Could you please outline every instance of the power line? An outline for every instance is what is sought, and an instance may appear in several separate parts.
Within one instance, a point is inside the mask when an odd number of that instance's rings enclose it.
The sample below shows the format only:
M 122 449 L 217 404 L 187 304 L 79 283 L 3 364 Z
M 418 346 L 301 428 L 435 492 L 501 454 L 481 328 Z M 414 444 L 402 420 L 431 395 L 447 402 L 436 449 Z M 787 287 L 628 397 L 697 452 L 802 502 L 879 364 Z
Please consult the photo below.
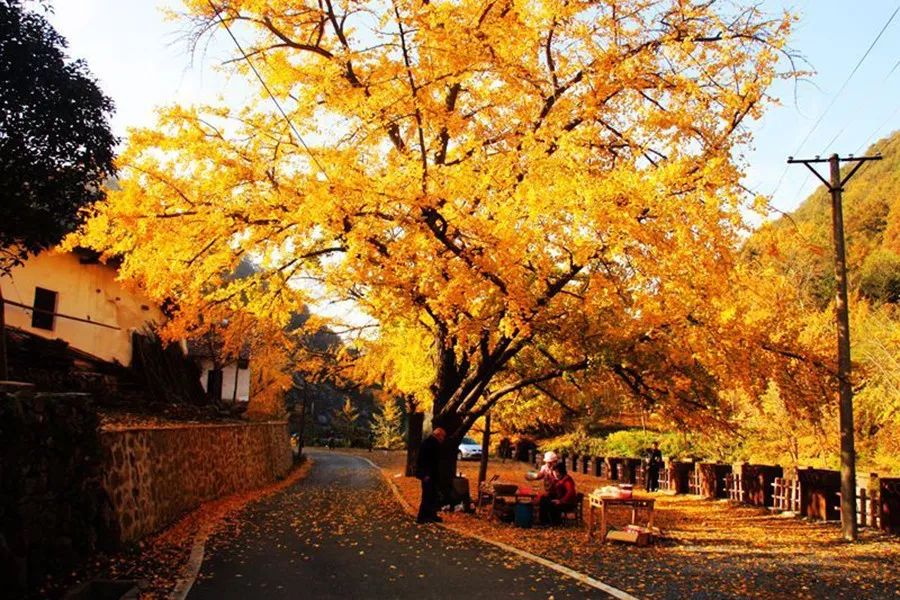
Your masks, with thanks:
M 838 132 L 825 146 L 822 151 L 822 154 L 826 154 L 828 150 L 844 132 L 846 129 L 847 125 L 843 126 Z
M 828 105 L 820 115 L 794 152 L 794 155 L 799 154 L 803 147 L 817 129 L 827 114 L 834 105 L 849 83 L 877 43 L 900 10 L 900 5 L 898 5 L 888 19 L 867 49 L 857 62 L 856 64 Z M 772 193 L 773 196 L 780 188 L 788 169 L 788 165 L 786 165 L 781 174 Z
M 233 33 L 227 23 L 222 16 L 222 13 L 212 0 L 207 1 L 239 51 L 243 58 L 249 66 L 295 136 L 324 177 L 329 180 L 328 174 L 311 149 L 306 143 L 280 103 L 267 84 L 262 76 L 248 56 L 239 41 Z
M 889 122 L 900 113 L 900 104 L 876 129 L 859 147 L 854 154 L 857 154 L 865 150 L 874 139 Z M 866 163 L 860 170 L 859 175 L 864 175 L 873 163 Z M 875 152 L 880 152 L 880 149 L 876 149 Z
M 834 105 L 849 83 L 888 27 L 900 10 L 900 5 L 898 5 L 888 19 L 878 34 L 854 67 L 826 108 L 820 115 L 795 152 L 797 155 L 802 149 L 802 148 L 821 123 L 826 115 Z
M 837 290 L 835 297 L 835 314 L 837 333 L 839 401 L 840 442 L 841 456 L 841 517 L 843 537 L 849 541 L 857 540 L 856 501 L 856 456 L 853 420 L 853 392 L 850 380 L 851 372 L 851 360 L 846 260 L 842 201 L 842 190 L 864 163 L 881 160 L 882 156 L 850 157 L 842 158 L 834 154 L 829 158 L 797 159 L 789 156 L 787 164 L 802 164 L 823 183 L 831 195 L 832 215 L 832 229 L 834 244 L 834 271 Z M 831 177 L 827 180 L 813 165 L 828 162 Z M 842 162 L 855 163 L 848 173 L 842 175 L 840 166 Z
M 900 60 L 898 60 L 893 66 L 886 76 L 885 80 L 890 77 L 893 73 L 900 65 Z
M 881 96 L 891 76 L 900 65 L 900 60 L 898 60 L 885 75 L 880 84 L 878 93 L 870 92 L 864 100 L 862 105 L 857 107 L 851 116 L 850 122 L 845 124 L 839 132 L 823 150 L 822 155 L 826 154 L 832 145 L 847 129 L 851 123 L 855 122 L 871 103 L 874 97 Z M 856 151 L 856 154 L 860 152 L 867 146 L 869 141 L 887 124 L 900 109 L 899 106 L 876 130 Z M 863 171 L 870 166 L 868 164 L 863 167 Z M 806 175 L 808 180 L 809 174 Z
M 843 133 L 846 129 L 846 125 L 841 128 L 835 136 L 827 143 L 822 151 L 823 156 L 828 150 L 836 141 Z M 802 192 L 805 187 L 811 176 L 810 172 L 806 174 L 800 185 L 794 195 L 799 196 Z
M 858 153 L 862 151 L 867 147 L 889 122 L 895 118 L 900 112 L 900 104 L 876 129 L 860 146 L 855 153 Z

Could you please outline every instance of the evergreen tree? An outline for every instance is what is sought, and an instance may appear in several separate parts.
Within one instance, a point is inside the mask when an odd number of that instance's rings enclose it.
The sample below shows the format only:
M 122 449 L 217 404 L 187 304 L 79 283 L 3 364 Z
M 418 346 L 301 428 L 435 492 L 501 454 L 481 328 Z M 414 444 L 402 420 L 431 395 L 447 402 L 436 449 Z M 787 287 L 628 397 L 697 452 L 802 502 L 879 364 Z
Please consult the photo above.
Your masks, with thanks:
M 372 431 L 374 435 L 374 446 L 387 449 L 399 449 L 403 447 L 404 443 L 401 427 L 402 412 L 396 401 L 393 397 L 386 397 L 378 402 L 381 406 L 380 410 L 374 417 L 372 427 Z
M 337 433 L 345 439 L 348 445 L 353 445 L 353 441 L 358 437 L 358 423 L 360 415 L 358 411 L 353 405 L 348 396 L 340 409 L 334 411 L 334 427 Z
M 108 120 L 113 111 L 113 103 L 101 90 L 83 61 L 71 59 L 66 53 L 67 42 L 49 23 L 40 11 L 28 10 L 22 0 L 0 0 L 0 199 L 0 276 L 29 255 L 54 245 L 67 233 L 77 228 L 80 208 L 99 197 L 100 187 L 114 171 L 113 159 L 116 140 L 110 130 Z

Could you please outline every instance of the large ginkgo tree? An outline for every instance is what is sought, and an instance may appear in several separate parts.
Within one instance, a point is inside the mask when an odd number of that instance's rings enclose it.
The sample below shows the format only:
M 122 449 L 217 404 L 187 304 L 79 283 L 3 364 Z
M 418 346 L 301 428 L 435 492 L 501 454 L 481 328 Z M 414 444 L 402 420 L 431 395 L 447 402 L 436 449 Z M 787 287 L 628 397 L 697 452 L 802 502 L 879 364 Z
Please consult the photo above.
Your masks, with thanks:
M 169 326 L 172 336 L 202 327 L 218 311 L 239 310 L 282 323 L 301 305 L 351 301 L 354 324 L 366 322 L 361 347 L 343 359 L 393 365 L 398 373 L 367 373 L 428 390 L 433 420 L 449 432 L 447 470 L 453 469 L 455 443 L 487 409 L 528 390 L 542 389 L 551 397 L 586 380 L 618 386 L 655 409 L 683 419 L 699 412 L 718 419 L 726 409 L 717 391 L 777 378 L 796 383 L 807 360 L 776 312 L 754 309 L 739 290 L 746 274 L 733 267 L 743 228 L 740 147 L 749 141 L 744 121 L 760 116 L 772 79 L 793 75 L 784 47 L 792 19 L 713 0 L 392 0 L 188 0 L 188 20 L 202 43 L 207 34 L 234 46 L 232 86 L 252 86 L 254 96 L 242 106 L 175 106 L 162 111 L 158 127 L 133 132 L 120 162 L 122 187 L 96 208 L 79 241 L 124 258 L 122 273 L 156 296 L 177 298 L 179 314 Z M 245 255 L 261 262 L 260 272 L 239 280 L 226 276 Z

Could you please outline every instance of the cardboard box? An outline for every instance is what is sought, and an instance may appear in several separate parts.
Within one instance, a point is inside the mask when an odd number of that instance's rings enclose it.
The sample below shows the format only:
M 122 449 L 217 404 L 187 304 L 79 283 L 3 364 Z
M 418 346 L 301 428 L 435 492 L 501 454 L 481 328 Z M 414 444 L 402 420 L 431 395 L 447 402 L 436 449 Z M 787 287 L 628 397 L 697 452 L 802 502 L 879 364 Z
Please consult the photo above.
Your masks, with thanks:
M 648 533 L 632 531 L 625 531 L 615 530 L 607 533 L 606 539 L 612 541 L 618 541 L 633 544 L 640 547 L 647 546 L 650 542 L 650 536 Z

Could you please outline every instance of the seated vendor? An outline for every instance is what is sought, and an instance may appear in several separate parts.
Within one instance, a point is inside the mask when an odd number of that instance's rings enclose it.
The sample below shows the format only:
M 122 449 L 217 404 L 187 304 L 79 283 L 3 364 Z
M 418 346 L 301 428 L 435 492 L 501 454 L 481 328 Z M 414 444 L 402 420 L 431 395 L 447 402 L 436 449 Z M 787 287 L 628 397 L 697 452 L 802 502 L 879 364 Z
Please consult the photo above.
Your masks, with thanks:
M 554 451 L 549 451 L 544 454 L 542 467 L 536 475 L 526 476 L 528 480 L 543 480 L 545 492 L 550 492 L 557 481 L 557 477 L 553 469 L 559 462 L 559 457 Z
M 542 524 L 559 524 L 563 513 L 571 511 L 575 508 L 577 497 L 574 479 L 568 474 L 564 463 L 558 461 L 553 467 L 555 481 L 549 493 L 544 495 L 540 499 L 539 517 Z

